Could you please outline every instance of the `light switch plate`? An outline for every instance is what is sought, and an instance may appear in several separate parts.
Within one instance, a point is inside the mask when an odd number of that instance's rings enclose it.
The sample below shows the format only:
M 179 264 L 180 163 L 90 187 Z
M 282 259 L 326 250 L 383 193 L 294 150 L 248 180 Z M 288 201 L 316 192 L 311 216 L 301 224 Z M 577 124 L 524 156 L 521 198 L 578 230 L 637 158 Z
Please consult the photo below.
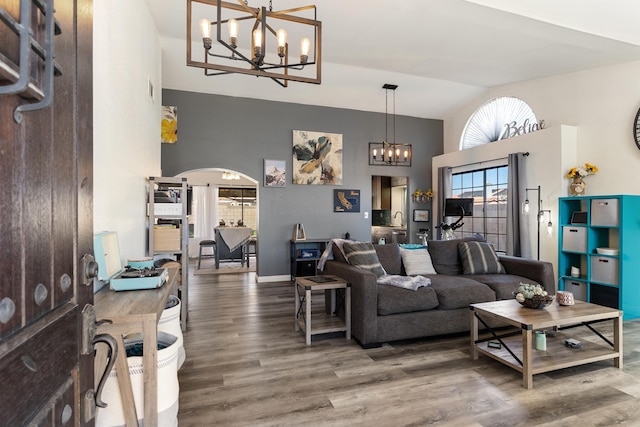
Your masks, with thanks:
M 364 219 L 368 219 L 369 218 L 369 214 L 368 211 L 365 211 L 364 214 Z

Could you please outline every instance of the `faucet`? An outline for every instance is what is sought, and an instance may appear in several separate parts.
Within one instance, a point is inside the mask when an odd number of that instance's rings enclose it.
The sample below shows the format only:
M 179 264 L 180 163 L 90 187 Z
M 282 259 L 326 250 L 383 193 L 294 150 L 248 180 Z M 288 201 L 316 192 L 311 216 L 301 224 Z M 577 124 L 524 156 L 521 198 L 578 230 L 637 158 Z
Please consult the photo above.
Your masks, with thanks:
M 404 225 L 403 215 L 401 211 L 396 211 L 394 214 L 393 218 L 395 219 L 396 218 L 399 213 L 401 217 L 401 225 Z

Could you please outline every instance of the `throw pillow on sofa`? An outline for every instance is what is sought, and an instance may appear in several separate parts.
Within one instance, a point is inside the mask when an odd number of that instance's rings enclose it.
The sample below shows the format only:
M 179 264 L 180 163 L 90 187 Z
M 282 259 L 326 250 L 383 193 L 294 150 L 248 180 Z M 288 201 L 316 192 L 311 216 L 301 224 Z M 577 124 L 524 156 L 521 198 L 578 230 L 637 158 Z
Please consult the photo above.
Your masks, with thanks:
M 506 272 L 491 244 L 484 242 L 471 241 L 459 243 L 458 247 L 463 269 L 463 274 L 505 274 Z
M 429 252 L 426 248 L 422 249 L 406 249 L 400 246 L 400 252 L 406 273 L 409 276 L 431 274 L 437 274 L 433 265 Z
M 355 243 L 344 243 L 343 248 L 346 260 L 350 264 L 374 273 L 378 278 L 386 273 L 379 261 L 377 254 L 371 242 L 359 242 Z
M 478 235 L 457 239 L 447 240 L 429 240 L 427 244 L 434 268 L 438 274 L 458 275 L 462 274 L 462 265 L 458 249 L 458 245 L 460 242 L 471 241 L 484 241 L 483 237 Z

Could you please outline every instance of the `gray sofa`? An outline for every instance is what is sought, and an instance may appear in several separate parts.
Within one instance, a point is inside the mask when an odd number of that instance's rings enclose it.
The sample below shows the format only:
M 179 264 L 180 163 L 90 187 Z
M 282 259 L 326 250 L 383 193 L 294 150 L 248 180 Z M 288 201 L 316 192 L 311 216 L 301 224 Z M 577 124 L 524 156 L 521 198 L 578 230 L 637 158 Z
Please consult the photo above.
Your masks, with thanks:
M 352 334 L 363 348 L 376 347 L 386 342 L 464 332 L 470 329 L 470 304 L 512 298 L 520 282 L 540 284 L 551 294 L 557 293 L 552 263 L 507 256 L 499 256 L 499 260 L 507 274 L 482 274 L 464 275 L 458 248 L 460 242 L 481 239 L 473 238 L 428 242 L 428 249 L 436 274 L 425 275 L 431 279 L 431 285 L 414 291 L 377 283 L 377 275 L 349 264 L 343 260 L 330 260 L 325 263 L 323 273 L 336 275 L 351 283 Z M 380 262 L 388 274 L 405 274 L 398 244 L 374 245 Z M 339 251 L 334 246 L 334 253 Z

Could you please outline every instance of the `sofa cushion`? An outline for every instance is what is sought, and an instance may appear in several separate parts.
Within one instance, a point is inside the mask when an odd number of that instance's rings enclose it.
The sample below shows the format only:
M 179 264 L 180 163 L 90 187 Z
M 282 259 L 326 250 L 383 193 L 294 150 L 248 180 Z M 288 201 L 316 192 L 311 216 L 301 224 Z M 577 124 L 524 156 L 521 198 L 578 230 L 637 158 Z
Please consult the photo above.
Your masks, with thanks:
M 470 304 L 483 302 L 496 301 L 496 293 L 488 286 L 467 276 L 459 276 L 438 274 L 429 276 L 431 279 L 431 286 L 435 291 L 437 295 L 439 303 L 438 309 L 445 310 L 464 308 L 468 308 Z
M 499 260 L 492 245 L 486 242 L 469 241 L 459 243 L 458 248 L 462 264 L 463 274 L 467 275 L 472 274 L 504 274 L 505 270 Z
M 377 284 L 377 303 L 378 315 L 382 316 L 395 314 L 429 310 L 438 306 L 439 302 L 435 290 L 428 286 L 419 288 L 415 291 L 413 291 L 383 284 Z
M 429 274 L 437 274 L 433 266 L 429 252 L 426 248 L 422 249 L 405 249 L 400 246 L 400 253 L 405 270 L 407 275 L 411 276 Z
M 438 274 L 458 275 L 462 273 L 462 265 L 458 249 L 458 244 L 465 241 L 484 241 L 483 237 L 479 235 L 476 235 L 465 238 L 448 240 L 432 240 L 428 241 L 428 249 L 435 269 Z
M 469 278 L 485 284 L 495 292 L 497 299 L 509 299 L 514 298 L 513 293 L 519 287 L 520 283 L 539 284 L 535 281 L 521 276 L 510 274 L 479 274 L 475 275 L 466 275 L 465 278 Z
M 382 266 L 387 273 L 388 274 L 398 275 L 402 274 L 402 261 L 400 252 L 398 244 L 394 243 L 389 244 L 379 245 L 373 245 L 376 251 L 379 260 Z
M 371 242 L 357 242 L 355 243 L 344 243 L 343 247 L 345 256 L 348 263 L 375 274 L 378 277 L 386 273 L 379 261 L 377 254 Z

